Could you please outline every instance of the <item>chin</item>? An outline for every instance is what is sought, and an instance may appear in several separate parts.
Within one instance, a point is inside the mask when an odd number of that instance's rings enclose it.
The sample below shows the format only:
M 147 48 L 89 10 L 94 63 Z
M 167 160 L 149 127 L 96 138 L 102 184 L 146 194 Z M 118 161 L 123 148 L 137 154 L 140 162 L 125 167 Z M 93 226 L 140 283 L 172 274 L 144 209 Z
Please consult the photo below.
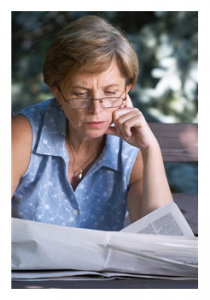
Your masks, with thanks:
M 91 138 L 98 138 L 104 135 L 105 135 L 105 133 L 107 129 L 103 130 L 89 130 L 85 132 L 86 136 L 87 136 Z

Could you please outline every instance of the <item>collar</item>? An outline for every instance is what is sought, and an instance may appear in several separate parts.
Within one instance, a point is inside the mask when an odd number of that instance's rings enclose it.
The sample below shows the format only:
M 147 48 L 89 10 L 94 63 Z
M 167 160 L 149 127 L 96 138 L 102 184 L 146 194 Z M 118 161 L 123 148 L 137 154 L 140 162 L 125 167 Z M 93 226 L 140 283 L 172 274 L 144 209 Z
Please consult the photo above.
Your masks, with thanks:
M 59 105 L 55 97 L 50 102 L 46 110 L 44 117 L 40 135 L 36 153 L 44 155 L 48 155 L 59 156 L 63 157 L 67 155 L 65 148 L 66 125 L 66 118 L 65 114 L 62 109 L 60 109 Z
M 103 166 L 108 168 L 113 169 L 117 171 L 121 171 L 121 162 L 119 153 L 122 146 L 122 141 L 119 137 L 110 135 L 106 135 L 106 143 L 104 148 L 100 156 L 96 162 L 97 163 L 93 166 L 98 169 Z
M 54 97 L 50 102 L 45 113 L 38 144 L 36 151 L 37 154 L 47 155 L 58 156 L 62 157 L 68 163 L 68 155 L 67 151 L 65 147 L 66 125 L 67 121 L 65 114 L 62 109 L 60 109 L 59 105 L 56 99 Z M 106 135 L 106 143 L 104 148 L 100 156 L 92 167 L 89 171 L 95 171 L 103 166 L 113 169 L 117 171 L 121 171 L 121 163 L 119 153 L 122 146 L 122 140 L 116 136 Z

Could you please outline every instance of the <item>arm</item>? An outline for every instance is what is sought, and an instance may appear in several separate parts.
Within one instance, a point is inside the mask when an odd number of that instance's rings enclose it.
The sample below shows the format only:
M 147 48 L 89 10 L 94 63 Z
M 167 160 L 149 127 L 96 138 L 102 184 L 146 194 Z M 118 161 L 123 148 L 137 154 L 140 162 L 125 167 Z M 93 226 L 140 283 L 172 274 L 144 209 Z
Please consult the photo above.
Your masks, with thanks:
M 11 151 L 12 155 L 12 168 L 11 173 L 12 171 L 11 188 L 11 195 L 12 197 L 19 183 L 21 177 L 26 171 L 28 167 L 30 159 L 32 143 L 32 131 L 30 123 L 28 119 L 23 115 L 18 115 L 12 118 L 12 147 Z
M 133 107 L 130 98 L 126 107 L 118 109 L 114 113 L 113 119 L 116 127 L 110 127 L 106 133 L 116 135 L 120 137 L 130 144 L 140 149 L 135 162 L 131 173 L 130 184 L 127 200 L 127 205 L 131 221 L 131 223 L 173 200 L 166 176 L 163 162 L 160 147 L 154 135 L 148 125 L 142 113 L 137 109 Z
M 164 166 L 160 149 L 157 143 L 157 149 L 153 148 L 152 149 L 151 153 L 146 153 L 139 151 L 131 173 L 129 188 L 127 199 L 127 206 L 131 222 L 132 223 L 151 212 L 160 207 L 173 200 L 166 176 Z
M 142 185 L 143 179 L 143 163 L 141 151 L 139 151 L 132 169 L 129 184 L 129 189 L 127 197 L 127 206 L 131 223 L 135 222 L 136 221 L 141 218 L 142 195 L 143 193 L 143 183 Z
M 164 205 L 173 200 L 171 192 L 168 183 L 163 162 L 160 147 L 157 141 L 157 144 L 149 148 L 142 152 L 144 168 L 143 175 L 143 198 L 142 205 L 141 209 L 142 209 L 141 215 L 143 216 Z

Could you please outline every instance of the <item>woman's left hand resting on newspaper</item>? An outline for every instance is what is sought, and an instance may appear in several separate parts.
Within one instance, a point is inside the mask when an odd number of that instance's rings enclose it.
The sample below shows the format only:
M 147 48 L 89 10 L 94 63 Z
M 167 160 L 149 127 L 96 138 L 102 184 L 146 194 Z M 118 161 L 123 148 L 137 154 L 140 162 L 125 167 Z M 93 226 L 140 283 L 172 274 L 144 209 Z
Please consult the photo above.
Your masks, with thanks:
M 43 72 L 44 76 L 44 81 L 50 88 L 55 98 L 48 100 L 25 109 L 13 118 L 12 131 L 12 206 L 13 216 L 31 220 L 66 226 L 103 230 L 121 230 L 124 226 L 126 203 L 132 223 L 135 221 L 172 200 L 172 196 L 169 188 L 159 145 L 148 125 L 142 113 L 134 107 L 128 93 L 130 89 L 135 87 L 138 73 L 138 59 L 132 46 L 119 30 L 115 28 L 100 17 L 92 16 L 87 16 L 72 23 L 61 31 L 56 37 L 46 54 Z

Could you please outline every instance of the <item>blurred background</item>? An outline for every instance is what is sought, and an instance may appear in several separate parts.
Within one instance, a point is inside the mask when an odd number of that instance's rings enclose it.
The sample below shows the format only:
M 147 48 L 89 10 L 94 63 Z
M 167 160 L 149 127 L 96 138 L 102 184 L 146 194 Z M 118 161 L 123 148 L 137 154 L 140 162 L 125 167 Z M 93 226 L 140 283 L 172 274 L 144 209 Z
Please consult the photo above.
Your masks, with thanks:
M 71 22 L 86 15 L 97 15 L 103 17 L 116 26 L 124 30 L 138 55 L 140 70 L 136 90 L 130 94 L 133 104 L 141 110 L 148 122 L 175 123 L 184 122 L 197 123 L 198 100 L 197 96 L 198 88 L 197 78 L 198 60 L 198 12 L 194 11 L 144 11 L 140 12 L 136 11 L 108 11 L 104 12 L 90 11 L 18 11 L 12 13 L 12 112 L 17 112 L 26 107 L 53 97 L 49 89 L 43 82 L 42 70 L 45 53 L 55 35 Z M 197 193 L 198 189 L 198 168 L 197 163 L 165 163 L 166 172 L 172 192 Z

